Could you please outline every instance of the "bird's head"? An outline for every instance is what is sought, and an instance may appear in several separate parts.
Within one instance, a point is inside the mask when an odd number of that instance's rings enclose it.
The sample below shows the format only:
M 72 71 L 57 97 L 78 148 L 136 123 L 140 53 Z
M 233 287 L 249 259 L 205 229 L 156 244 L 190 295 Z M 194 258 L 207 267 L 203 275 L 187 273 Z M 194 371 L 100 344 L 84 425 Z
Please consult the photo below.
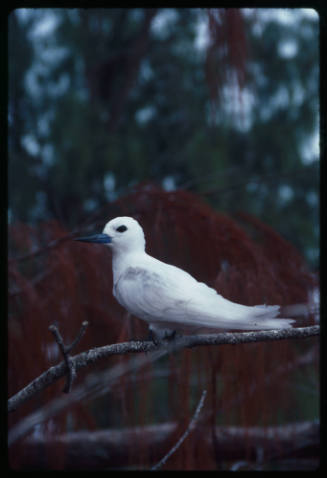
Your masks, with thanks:
M 100 243 L 109 246 L 114 252 L 125 252 L 123 253 L 131 252 L 144 251 L 145 247 L 145 240 L 143 230 L 139 223 L 134 219 L 130 217 L 118 217 L 108 222 L 105 226 L 102 233 L 74 239 L 76 240 L 84 242 Z

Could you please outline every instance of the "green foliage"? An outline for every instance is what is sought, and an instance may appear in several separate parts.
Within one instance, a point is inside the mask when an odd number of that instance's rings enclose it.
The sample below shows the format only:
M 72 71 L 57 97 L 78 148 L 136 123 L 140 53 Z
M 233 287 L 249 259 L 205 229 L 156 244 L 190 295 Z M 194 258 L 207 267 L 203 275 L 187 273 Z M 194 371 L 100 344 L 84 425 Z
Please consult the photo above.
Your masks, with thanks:
M 137 183 L 144 181 L 163 183 L 169 178 L 173 187 L 186 187 L 204 196 L 216 209 L 231 213 L 241 209 L 253 213 L 279 231 L 302 251 L 315 268 L 318 260 L 318 160 L 308 148 L 318 126 L 318 21 L 294 9 L 294 21 L 285 23 L 261 9 L 243 14 L 248 49 L 245 90 L 238 94 L 233 85 L 233 72 L 227 75 L 213 119 L 205 68 L 206 50 L 194 48 L 199 22 L 207 22 L 207 12 L 201 9 L 114 9 L 17 9 L 9 17 L 9 207 L 12 220 L 31 221 L 56 218 L 69 227 L 74 227 L 91 212 Z M 229 66 L 218 60 L 217 72 Z

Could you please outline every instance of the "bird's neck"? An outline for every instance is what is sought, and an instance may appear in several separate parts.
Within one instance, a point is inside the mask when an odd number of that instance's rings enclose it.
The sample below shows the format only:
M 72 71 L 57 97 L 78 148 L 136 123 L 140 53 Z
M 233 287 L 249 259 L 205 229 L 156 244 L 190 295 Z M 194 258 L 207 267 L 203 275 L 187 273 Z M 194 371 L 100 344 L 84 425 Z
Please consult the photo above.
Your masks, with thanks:
M 134 266 L 139 263 L 142 263 L 142 259 L 147 255 L 144 250 L 138 251 L 132 251 L 125 252 L 117 251 L 113 251 L 112 261 L 113 279 L 115 284 L 123 272 L 129 267 Z

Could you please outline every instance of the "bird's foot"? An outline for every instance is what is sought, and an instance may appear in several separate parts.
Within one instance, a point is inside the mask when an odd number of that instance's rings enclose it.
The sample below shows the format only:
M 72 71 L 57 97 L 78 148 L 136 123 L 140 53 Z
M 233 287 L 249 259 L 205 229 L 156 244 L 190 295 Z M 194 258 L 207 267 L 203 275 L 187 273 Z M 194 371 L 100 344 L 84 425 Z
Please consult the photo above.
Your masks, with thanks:
M 170 329 L 156 329 L 149 327 L 149 340 L 152 340 L 155 345 L 158 346 L 170 343 L 172 341 L 176 338 L 177 334 L 176 330 Z

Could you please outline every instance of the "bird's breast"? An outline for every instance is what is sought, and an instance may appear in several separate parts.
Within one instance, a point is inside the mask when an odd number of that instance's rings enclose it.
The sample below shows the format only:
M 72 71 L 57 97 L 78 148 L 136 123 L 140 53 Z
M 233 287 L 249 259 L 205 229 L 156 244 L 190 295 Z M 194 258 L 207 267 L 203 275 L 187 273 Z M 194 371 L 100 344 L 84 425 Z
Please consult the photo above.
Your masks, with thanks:
M 154 272 L 141 267 L 134 267 L 130 266 L 124 271 L 114 283 L 113 289 L 113 293 L 118 302 L 131 313 L 141 318 L 147 318 L 149 314 L 148 308 L 152 310 L 154 300 L 157 299 L 156 295 L 157 287 L 161 285 L 161 280 L 159 275 Z

